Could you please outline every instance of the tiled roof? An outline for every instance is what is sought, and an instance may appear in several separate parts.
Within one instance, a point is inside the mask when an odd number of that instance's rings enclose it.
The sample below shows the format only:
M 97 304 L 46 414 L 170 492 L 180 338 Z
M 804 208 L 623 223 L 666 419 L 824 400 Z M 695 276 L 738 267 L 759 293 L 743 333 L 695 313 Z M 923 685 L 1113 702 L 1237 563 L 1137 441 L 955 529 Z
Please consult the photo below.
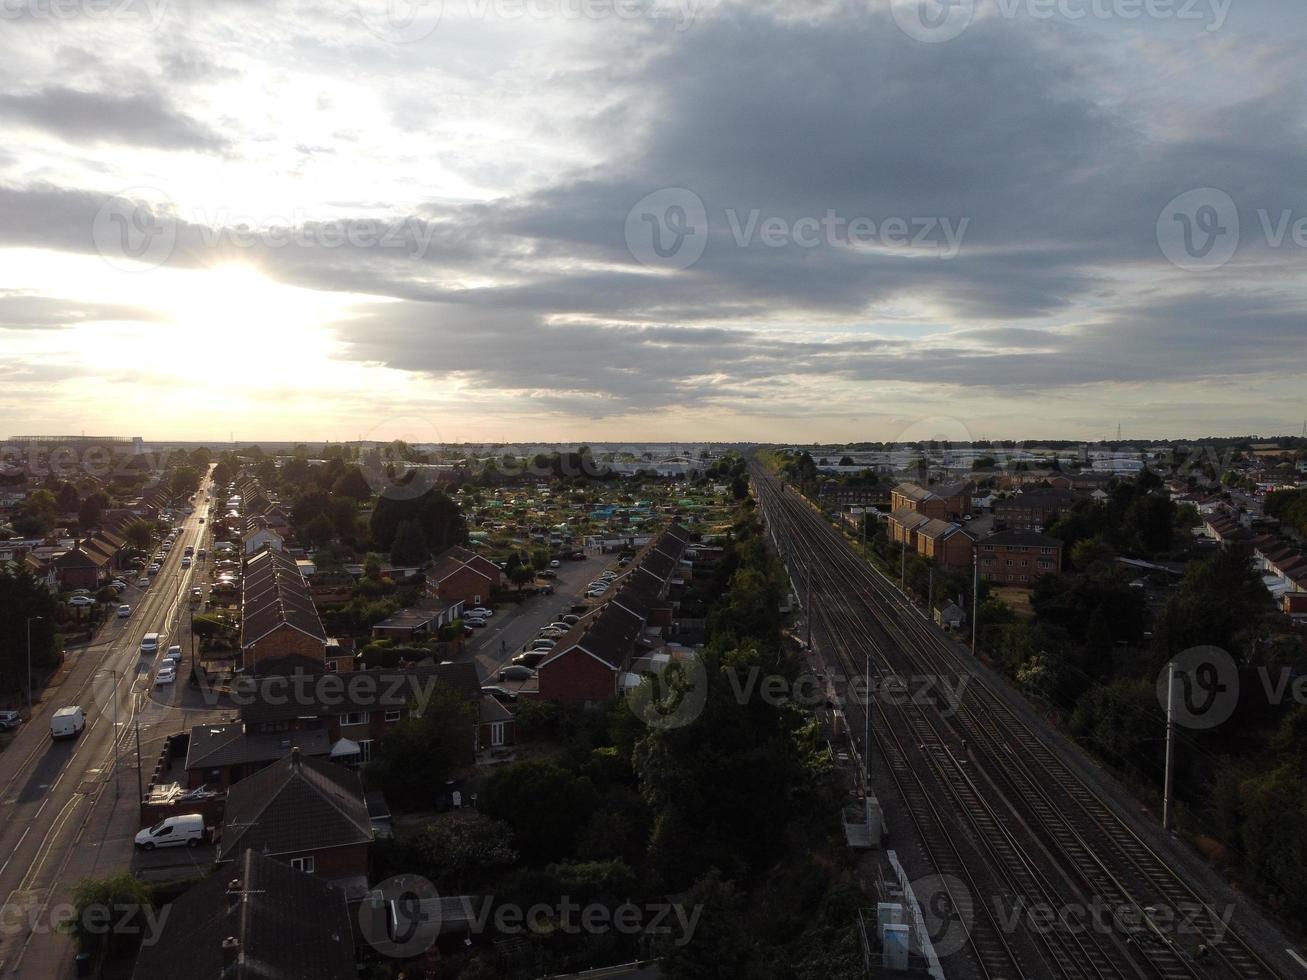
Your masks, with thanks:
M 1019 546 L 1061 547 L 1063 543 L 1060 539 L 1032 531 L 1022 530 L 1006 530 L 981 539 L 981 543 L 985 545 Z
M 329 762 L 295 753 L 235 783 L 228 791 L 218 861 L 232 860 L 245 850 L 252 849 L 273 855 L 307 851 L 351 844 L 371 843 L 373 835 L 360 780 L 355 772 Z
M 431 683 L 439 682 L 471 699 L 480 696 L 480 684 L 475 664 L 470 661 L 456 661 L 404 670 L 381 669 L 349 672 L 305 678 L 303 688 L 293 686 L 297 678 L 269 677 L 258 680 L 245 697 L 241 710 L 242 721 L 248 725 L 307 716 L 322 717 L 356 711 L 372 711 L 402 708 L 413 702 L 419 693 L 425 693 Z M 311 700 L 302 704 L 295 695 L 302 689 Z
M 344 892 L 313 876 L 249 849 L 236 864 L 214 874 L 188 890 L 168 906 L 159 937 L 143 945 L 135 961 L 133 980 L 175 980 L 180 977 L 219 978 L 226 980 L 357 980 L 353 934 Z M 236 961 L 229 969 L 222 945 L 231 938 L 240 944 L 226 957 Z
M 264 550 L 246 560 L 242 588 L 242 646 L 247 647 L 285 623 L 308 635 L 326 642 L 326 634 L 307 585 L 295 559 L 281 552 Z

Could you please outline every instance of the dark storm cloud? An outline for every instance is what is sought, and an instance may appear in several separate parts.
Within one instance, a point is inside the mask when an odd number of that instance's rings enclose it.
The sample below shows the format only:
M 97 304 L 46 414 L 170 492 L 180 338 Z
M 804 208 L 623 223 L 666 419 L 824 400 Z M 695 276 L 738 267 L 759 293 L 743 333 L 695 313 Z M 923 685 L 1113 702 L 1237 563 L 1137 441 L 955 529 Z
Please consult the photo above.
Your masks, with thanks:
M 0 93 L 0 118 L 47 131 L 67 140 L 78 142 L 116 142 L 170 149 L 216 150 L 224 147 L 226 141 L 195 120 L 174 109 L 156 92 L 124 95 L 83 91 L 62 87 L 47 87 L 31 93 Z

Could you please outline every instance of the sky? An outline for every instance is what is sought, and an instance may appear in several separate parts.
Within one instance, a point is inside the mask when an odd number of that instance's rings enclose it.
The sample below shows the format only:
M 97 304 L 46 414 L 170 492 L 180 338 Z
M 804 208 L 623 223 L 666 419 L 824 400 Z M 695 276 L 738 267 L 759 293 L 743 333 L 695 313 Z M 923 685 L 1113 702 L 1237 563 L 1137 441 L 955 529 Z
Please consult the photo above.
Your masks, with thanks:
M 1104 438 L 1299 433 L 1307 414 L 1307 178 L 1306 5 L 1274 0 L 318 0 L 0 0 L 0 435 L 84 433 L 204 440 L 404 438 L 414 441 L 814 441 Z

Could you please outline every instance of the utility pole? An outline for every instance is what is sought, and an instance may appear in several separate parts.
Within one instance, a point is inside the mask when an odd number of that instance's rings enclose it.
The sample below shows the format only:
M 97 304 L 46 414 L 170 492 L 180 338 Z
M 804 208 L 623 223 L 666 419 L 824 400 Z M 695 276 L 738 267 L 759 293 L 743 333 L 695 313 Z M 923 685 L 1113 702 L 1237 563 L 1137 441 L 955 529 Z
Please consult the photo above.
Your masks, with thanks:
M 115 798 L 120 797 L 119 770 L 119 735 L 118 704 L 119 700 L 118 693 L 118 673 L 115 669 L 111 674 L 114 678 L 113 693 L 113 730 Z
M 1167 681 L 1168 687 L 1166 729 L 1164 787 L 1162 826 L 1165 833 L 1171 830 L 1174 769 L 1175 701 L 1175 689 L 1176 681 L 1174 660 L 1167 666 Z
M 906 540 L 901 543 L 901 566 L 900 587 L 903 592 L 906 588 Z
M 928 600 L 927 613 L 933 617 L 933 565 L 928 570 Z
M 138 782 L 138 810 L 143 809 L 143 788 L 140 749 L 139 719 L 135 723 L 135 744 Z
M 973 547 L 973 583 L 972 624 L 971 651 L 974 658 L 976 653 L 977 633 L 979 615 L 978 598 L 978 553 Z

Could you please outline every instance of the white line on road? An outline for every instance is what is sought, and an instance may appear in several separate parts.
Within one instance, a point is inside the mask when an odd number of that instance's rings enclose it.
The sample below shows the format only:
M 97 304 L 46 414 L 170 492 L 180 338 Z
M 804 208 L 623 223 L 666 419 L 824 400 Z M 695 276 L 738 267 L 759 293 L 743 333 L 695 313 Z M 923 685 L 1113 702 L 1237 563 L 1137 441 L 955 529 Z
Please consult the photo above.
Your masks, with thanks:
M 23 833 L 11 852 L 9 857 L 5 861 L 3 865 L 0 865 L 0 876 L 2 876 L 12 859 L 14 854 L 21 846 L 26 837 L 31 832 L 31 825 L 24 829 Z
M 1286 951 L 1297 963 L 1305 969 L 1307 969 L 1307 961 L 1294 950 L 1288 947 Z

